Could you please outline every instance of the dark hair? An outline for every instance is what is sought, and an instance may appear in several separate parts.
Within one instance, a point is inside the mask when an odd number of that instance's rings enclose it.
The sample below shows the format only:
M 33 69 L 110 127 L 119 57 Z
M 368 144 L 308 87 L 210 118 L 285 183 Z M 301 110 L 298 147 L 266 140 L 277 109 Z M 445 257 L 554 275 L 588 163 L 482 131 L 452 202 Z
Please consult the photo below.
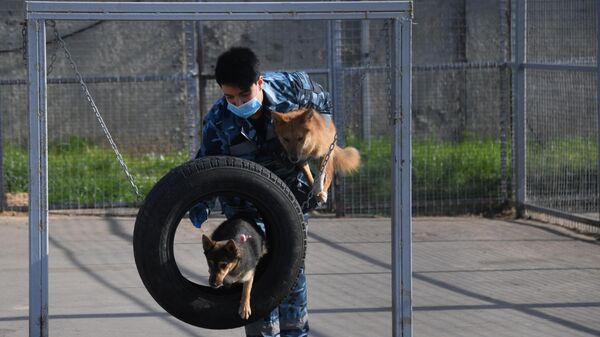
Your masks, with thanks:
M 215 73 L 216 81 L 220 86 L 224 84 L 234 86 L 243 90 L 250 88 L 258 79 L 260 75 L 258 67 L 259 63 L 258 59 L 254 52 L 248 48 L 242 47 L 233 47 L 228 50 L 219 56 L 216 64 Z

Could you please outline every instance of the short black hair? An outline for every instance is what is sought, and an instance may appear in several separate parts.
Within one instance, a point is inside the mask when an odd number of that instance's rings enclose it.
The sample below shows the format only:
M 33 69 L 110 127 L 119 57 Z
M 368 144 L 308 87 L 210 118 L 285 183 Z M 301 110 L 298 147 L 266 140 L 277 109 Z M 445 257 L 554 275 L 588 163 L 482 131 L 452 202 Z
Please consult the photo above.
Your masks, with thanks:
M 221 86 L 224 84 L 234 86 L 243 90 L 249 89 L 258 79 L 260 75 L 259 68 L 259 62 L 257 57 L 251 49 L 243 47 L 232 47 L 218 57 L 215 69 L 215 75 L 217 83 Z

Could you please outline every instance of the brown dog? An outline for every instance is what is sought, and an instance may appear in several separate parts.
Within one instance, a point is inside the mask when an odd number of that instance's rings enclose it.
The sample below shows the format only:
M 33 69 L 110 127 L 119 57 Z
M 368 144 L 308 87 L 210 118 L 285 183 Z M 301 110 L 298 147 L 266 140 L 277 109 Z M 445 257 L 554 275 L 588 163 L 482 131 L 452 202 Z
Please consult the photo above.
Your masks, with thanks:
M 360 155 L 357 149 L 353 147 L 342 148 L 336 145 L 330 156 L 323 173 L 315 184 L 315 182 L 307 162 L 308 159 L 320 159 L 319 164 L 320 169 L 336 133 L 335 125 L 331 121 L 327 121 L 320 113 L 310 108 L 301 108 L 287 113 L 273 112 L 272 116 L 274 121 L 275 131 L 291 162 L 300 164 L 309 181 L 318 200 L 324 203 L 327 199 L 327 192 L 332 182 L 334 171 L 346 174 L 356 171 L 360 164 Z

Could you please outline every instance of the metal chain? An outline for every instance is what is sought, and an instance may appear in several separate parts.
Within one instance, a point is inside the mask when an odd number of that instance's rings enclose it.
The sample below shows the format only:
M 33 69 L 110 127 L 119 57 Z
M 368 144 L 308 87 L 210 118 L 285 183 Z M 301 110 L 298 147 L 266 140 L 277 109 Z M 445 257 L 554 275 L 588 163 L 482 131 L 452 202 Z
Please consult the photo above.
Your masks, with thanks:
M 388 20 L 384 20 L 384 26 L 383 28 L 385 36 L 384 37 L 388 49 L 385 54 L 386 56 L 386 66 L 388 69 L 386 75 L 388 82 L 387 88 L 388 112 L 388 120 L 392 126 L 395 122 L 395 114 L 394 109 L 392 106 L 392 71 L 391 58 L 390 54 L 394 44 L 390 36 L 390 25 L 391 19 L 386 19 Z
M 54 68 L 54 65 L 56 61 L 59 48 L 58 41 L 56 38 L 52 41 L 53 45 L 53 51 L 51 56 L 50 61 L 47 67 L 47 75 L 51 74 Z M 48 25 L 54 30 L 55 34 L 56 36 L 57 34 L 56 23 L 54 20 L 49 20 Z
M 23 21 L 22 23 L 21 21 L 22 29 L 22 55 L 25 66 L 27 69 L 27 21 Z
M 142 197 L 138 188 L 134 181 L 133 177 L 130 173 L 128 168 L 113 139 L 88 88 L 83 79 L 83 77 L 74 61 L 73 60 L 71 55 L 57 29 L 54 20 L 49 20 L 49 24 L 53 28 L 55 39 L 63 50 L 71 66 L 74 71 L 81 86 L 83 92 L 87 99 L 99 122 L 101 127 L 109 142 L 116 156 L 116 157 L 129 181 L 137 198 L 141 201 Z
M 337 132 L 334 136 L 334 139 L 330 145 L 327 153 L 321 163 L 319 174 L 315 177 L 315 181 L 321 177 L 324 173 L 324 172 L 326 165 L 330 158 L 331 154 L 335 148 L 337 141 L 338 137 Z M 311 189 L 308 194 L 307 199 L 303 202 L 302 206 L 302 210 L 307 209 L 309 208 L 309 204 L 310 200 L 314 197 L 314 191 L 311 187 Z

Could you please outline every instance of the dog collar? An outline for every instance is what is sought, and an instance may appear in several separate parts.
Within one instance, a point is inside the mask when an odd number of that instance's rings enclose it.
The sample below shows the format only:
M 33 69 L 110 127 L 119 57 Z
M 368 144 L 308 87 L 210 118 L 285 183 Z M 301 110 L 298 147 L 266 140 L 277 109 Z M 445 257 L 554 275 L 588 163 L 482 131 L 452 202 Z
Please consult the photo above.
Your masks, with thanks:
M 241 242 L 245 242 L 249 240 L 252 236 L 245 234 L 241 234 L 240 236 L 240 240 Z

